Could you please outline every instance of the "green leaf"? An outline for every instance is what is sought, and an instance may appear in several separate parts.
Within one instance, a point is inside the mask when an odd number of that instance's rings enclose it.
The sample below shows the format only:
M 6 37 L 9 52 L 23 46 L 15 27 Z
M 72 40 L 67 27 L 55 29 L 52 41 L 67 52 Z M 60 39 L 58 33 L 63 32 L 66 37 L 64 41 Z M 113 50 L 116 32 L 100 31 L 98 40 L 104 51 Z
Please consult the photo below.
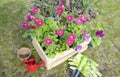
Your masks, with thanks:
M 34 30 L 29 30 L 25 31 L 25 32 L 22 36 L 23 38 L 27 38 L 29 36 L 34 36 L 35 34 Z
M 91 7 L 89 6 L 88 6 L 84 9 L 84 13 L 88 13 Z
M 29 35 L 27 32 L 22 35 L 23 38 L 27 38 Z
M 93 47 L 99 46 L 101 42 L 101 38 L 94 36 L 93 35 L 91 43 Z
M 43 20 L 44 20 L 44 17 L 38 13 L 37 12 L 36 17 L 37 17 Z
M 96 30 L 104 29 L 102 27 L 102 23 L 101 22 L 97 22 L 96 24 L 96 28 L 95 26 Z
M 66 18 L 68 14 L 66 13 L 68 12 L 65 12 L 61 15 Z

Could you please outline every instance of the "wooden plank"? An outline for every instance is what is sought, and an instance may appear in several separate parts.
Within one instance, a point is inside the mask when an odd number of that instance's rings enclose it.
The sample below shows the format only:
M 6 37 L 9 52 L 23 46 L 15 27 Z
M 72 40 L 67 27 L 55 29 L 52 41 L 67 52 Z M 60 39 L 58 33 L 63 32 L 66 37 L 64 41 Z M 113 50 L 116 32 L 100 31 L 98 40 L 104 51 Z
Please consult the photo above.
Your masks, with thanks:
M 38 42 L 33 38 L 32 43 L 34 47 L 38 53 L 39 55 L 42 59 L 43 60 L 47 63 L 47 59 L 48 59 L 42 48 Z
M 76 51 L 72 49 L 72 50 L 68 50 L 66 53 L 67 53 L 67 54 L 62 55 L 58 58 L 53 59 L 55 60 L 49 60 L 49 62 L 51 61 L 53 62 L 49 63 L 48 67 L 47 65 L 47 70 L 48 70 L 62 63 L 67 60 L 67 59 L 71 57 L 77 53 Z M 87 46 L 85 47 L 81 50 L 81 52 L 86 50 L 87 48 Z M 70 52 L 72 53 L 68 53 L 67 52 L 71 51 Z

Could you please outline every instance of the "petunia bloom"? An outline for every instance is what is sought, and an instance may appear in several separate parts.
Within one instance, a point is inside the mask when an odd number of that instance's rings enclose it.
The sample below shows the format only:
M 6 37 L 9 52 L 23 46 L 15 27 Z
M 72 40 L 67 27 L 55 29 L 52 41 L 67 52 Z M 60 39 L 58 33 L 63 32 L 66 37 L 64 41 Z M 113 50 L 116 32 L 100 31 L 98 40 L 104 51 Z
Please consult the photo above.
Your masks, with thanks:
M 96 32 L 96 36 L 102 38 L 106 35 L 105 34 L 103 30 L 99 30 Z
M 73 16 L 72 15 L 68 15 L 66 18 L 67 21 L 69 22 L 73 20 Z
M 80 46 L 79 44 L 75 49 L 75 51 L 80 51 L 82 48 L 81 44 Z
M 68 46 L 72 46 L 72 45 L 74 42 L 75 41 L 71 39 L 67 39 L 66 43 Z
M 89 41 L 90 39 L 90 35 L 88 34 L 87 33 L 84 37 L 86 41 Z
M 58 9 L 57 7 L 57 14 L 60 14 L 60 16 L 63 12 L 63 8 L 59 7 Z
M 74 41 L 75 41 L 76 37 L 76 35 L 74 34 L 69 34 L 68 39 L 70 39 Z
M 50 16 L 54 19 L 57 17 L 54 15 Z
M 43 26 L 44 22 L 43 20 L 39 20 L 37 24 L 37 26 Z
M 62 29 L 58 29 L 60 30 L 57 30 L 56 34 L 61 37 L 62 36 L 64 35 L 64 31 Z
M 36 29 L 36 26 L 29 26 L 30 29 Z
M 35 6 L 32 11 L 33 14 L 36 14 L 38 12 L 38 8 L 39 7 Z
M 28 22 L 32 21 L 33 18 L 32 15 L 28 14 L 27 16 L 26 14 L 26 21 Z
M 23 23 L 23 25 L 22 25 L 24 29 L 29 29 L 29 25 L 27 23 Z
M 48 47 L 49 46 L 52 44 L 52 39 L 48 38 L 45 39 L 45 43 Z
M 35 18 L 32 20 L 36 23 L 38 23 L 39 19 L 40 18 Z
M 76 23 L 80 25 L 81 24 L 83 24 L 83 20 L 82 22 L 81 18 L 76 18 Z
M 82 30 L 82 35 L 86 36 L 84 35 L 86 35 L 86 31 L 84 30 Z
M 65 4 L 66 3 L 62 2 L 59 4 L 59 7 L 63 7 Z
M 88 16 L 85 14 L 83 14 L 81 18 L 81 19 L 83 22 L 87 20 Z

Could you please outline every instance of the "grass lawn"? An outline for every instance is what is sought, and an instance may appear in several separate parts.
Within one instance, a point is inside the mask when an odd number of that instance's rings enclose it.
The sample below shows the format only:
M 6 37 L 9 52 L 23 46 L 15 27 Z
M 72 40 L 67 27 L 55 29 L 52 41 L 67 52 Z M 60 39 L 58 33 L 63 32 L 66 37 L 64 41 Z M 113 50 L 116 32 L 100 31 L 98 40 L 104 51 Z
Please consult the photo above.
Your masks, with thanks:
M 69 73 L 69 68 L 66 62 L 48 71 L 43 68 L 38 68 L 38 71 L 34 73 L 27 73 L 26 69 L 27 68 L 22 66 L 16 55 L 16 51 L 20 48 L 26 46 L 24 47 L 29 47 L 34 53 L 32 54 L 36 54 L 32 45 L 28 40 L 22 38 L 22 35 L 24 31 L 21 25 L 24 20 L 24 16 L 27 12 L 28 5 L 30 1 L 28 0 L 0 0 L 0 62 L 0 77 L 69 77 L 70 71 Z M 99 69 L 100 71 L 103 75 L 103 77 L 120 77 L 120 35 L 120 4 L 119 6 L 120 0 L 97 0 L 97 3 L 95 7 L 97 11 L 98 9 L 99 14 L 95 20 L 95 22 L 100 21 L 105 25 L 103 27 L 106 33 L 106 37 L 103 40 L 101 45 L 100 46 L 90 50 L 88 50 L 85 52 L 83 54 L 96 61 L 99 65 Z M 40 58 L 36 61 L 40 62 Z M 38 57 L 38 55 L 37 55 L 34 57 Z

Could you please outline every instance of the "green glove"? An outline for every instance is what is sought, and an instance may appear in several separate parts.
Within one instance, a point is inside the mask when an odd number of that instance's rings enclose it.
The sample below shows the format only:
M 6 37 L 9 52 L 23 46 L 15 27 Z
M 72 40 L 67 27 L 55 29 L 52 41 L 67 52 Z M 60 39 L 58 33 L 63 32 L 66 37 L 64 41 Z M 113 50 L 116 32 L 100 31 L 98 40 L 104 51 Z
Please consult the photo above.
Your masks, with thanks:
M 96 67 L 98 67 L 98 64 L 92 60 L 88 58 L 87 57 L 82 55 L 79 53 L 77 54 L 73 57 L 69 59 L 68 58 L 69 62 L 70 66 L 71 64 L 70 69 L 75 70 L 76 69 L 80 71 L 83 75 L 85 77 L 99 77 L 97 76 L 101 77 L 102 75 L 98 70 Z

